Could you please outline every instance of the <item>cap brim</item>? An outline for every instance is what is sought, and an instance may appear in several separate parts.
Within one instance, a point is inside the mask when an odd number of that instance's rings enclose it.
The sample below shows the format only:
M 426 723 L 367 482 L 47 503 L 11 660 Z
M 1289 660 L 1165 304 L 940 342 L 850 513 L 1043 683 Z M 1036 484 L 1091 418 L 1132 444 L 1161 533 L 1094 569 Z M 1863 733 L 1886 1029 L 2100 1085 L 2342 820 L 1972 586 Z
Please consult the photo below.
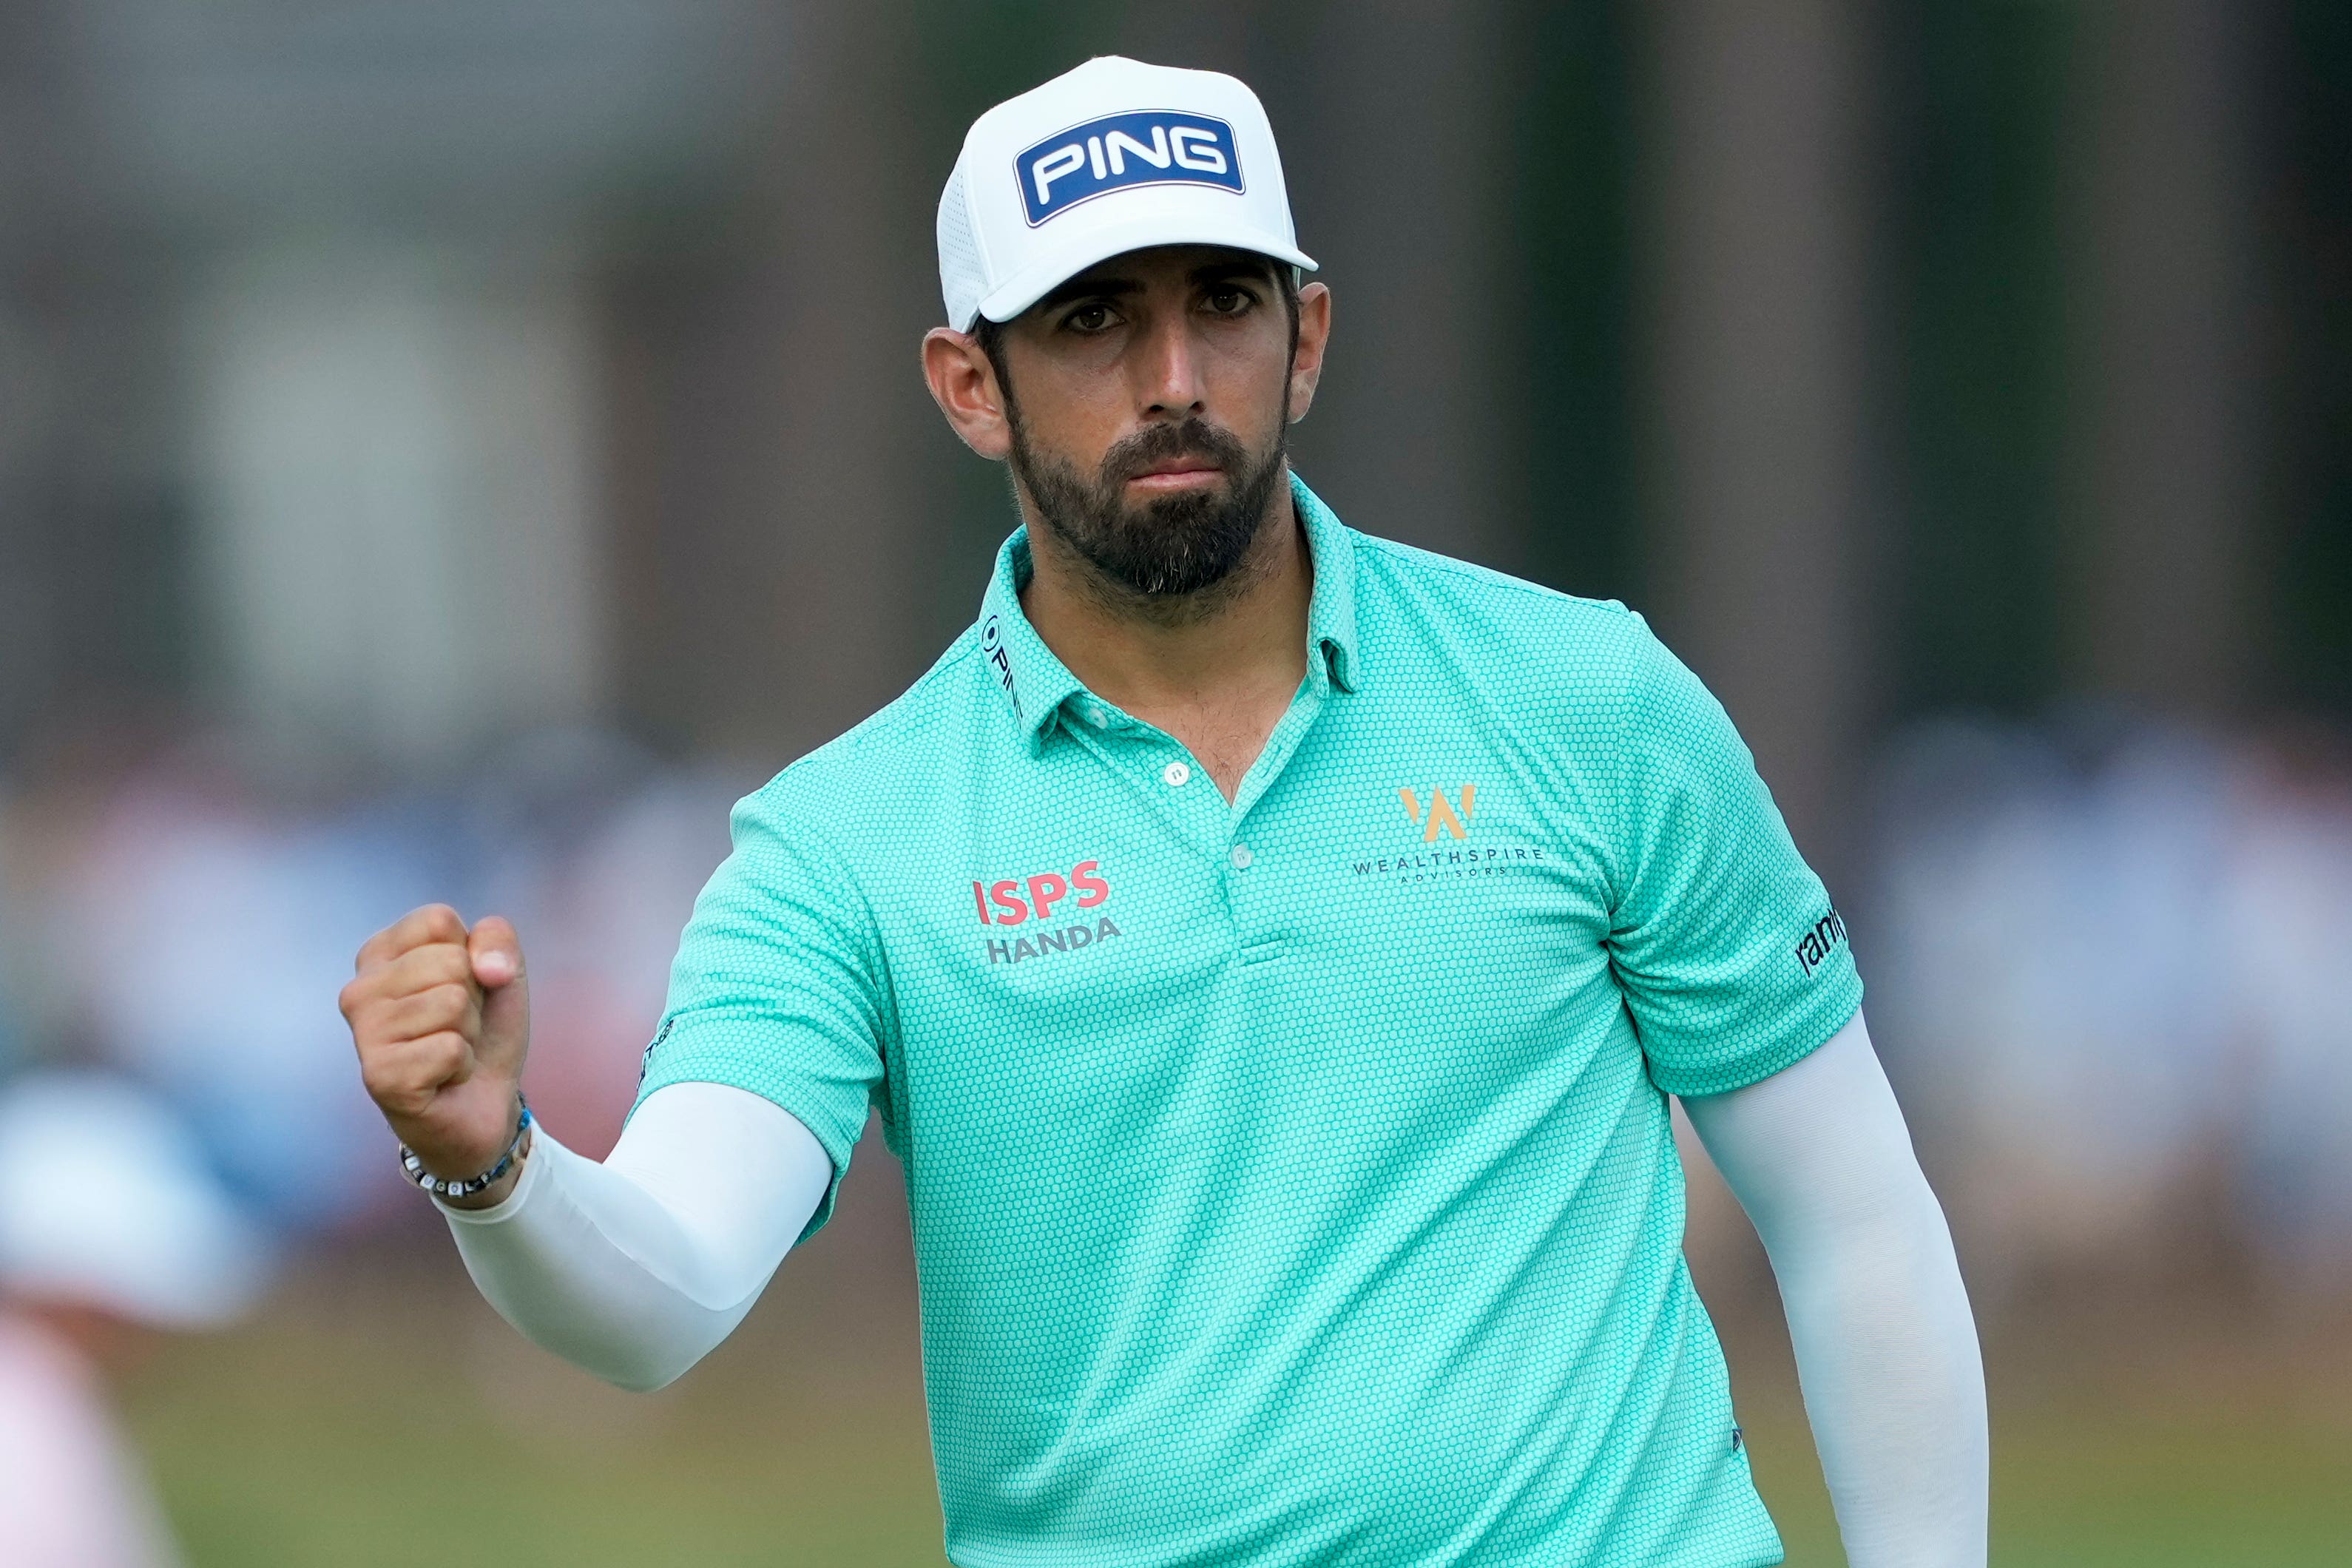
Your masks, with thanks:
M 982 300 L 977 313 L 1000 323 L 1016 317 L 1068 279 L 1106 259 L 1140 249 L 1174 245 L 1218 246 L 1254 252 L 1311 271 L 1318 267 L 1314 260 L 1283 237 L 1251 225 L 1203 223 L 1197 214 L 1150 212 L 1076 230 L 1065 242 L 1039 256 Z M 959 330 L 969 331 L 971 321 L 959 323 Z

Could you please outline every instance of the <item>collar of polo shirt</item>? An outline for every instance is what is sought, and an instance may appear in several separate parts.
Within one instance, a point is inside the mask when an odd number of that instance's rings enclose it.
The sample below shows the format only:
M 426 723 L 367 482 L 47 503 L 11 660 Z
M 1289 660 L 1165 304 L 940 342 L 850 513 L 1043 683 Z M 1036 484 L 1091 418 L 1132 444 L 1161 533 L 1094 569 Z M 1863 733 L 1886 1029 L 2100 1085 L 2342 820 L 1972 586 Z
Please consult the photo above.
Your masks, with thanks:
M 978 624 L 982 654 L 997 665 L 999 680 L 1024 739 L 1034 754 L 1072 699 L 1088 695 L 1082 684 L 1035 633 L 1022 609 L 1019 593 L 1033 573 L 1026 525 L 1015 531 L 1001 546 Z M 1322 657 L 1308 659 L 1308 678 L 1320 688 L 1352 692 L 1360 689 L 1363 674 L 1356 640 L 1354 546 L 1344 525 L 1294 472 L 1290 477 L 1291 492 L 1303 527 L 1314 571 L 1307 641 Z

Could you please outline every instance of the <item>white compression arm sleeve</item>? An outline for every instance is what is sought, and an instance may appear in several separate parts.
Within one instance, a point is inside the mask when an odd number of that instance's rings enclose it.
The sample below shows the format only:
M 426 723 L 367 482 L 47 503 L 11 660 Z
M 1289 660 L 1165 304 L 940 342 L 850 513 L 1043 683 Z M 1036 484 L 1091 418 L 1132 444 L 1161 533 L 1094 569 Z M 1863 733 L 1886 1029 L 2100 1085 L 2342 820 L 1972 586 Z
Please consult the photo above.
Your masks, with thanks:
M 601 1163 L 571 1152 L 539 1129 L 514 1192 L 494 1207 L 468 1212 L 442 1205 L 467 1269 L 490 1304 L 526 1337 L 565 1360 L 626 1389 L 651 1390 L 675 1380 L 727 1336 L 744 1317 L 815 1210 L 833 1174 L 829 1157 L 802 1121 L 760 1096 L 720 1084 L 682 1083 L 661 1088 L 638 1107 L 609 1158 Z
M 1989 1435 L 1979 1346 L 1945 1217 L 1916 1162 L 1902 1115 L 1858 1014 L 1835 1037 L 1785 1071 L 1738 1091 L 1685 1100 L 1695 1129 L 1763 1239 L 1783 1299 L 1804 1399 L 1852 1568 L 1982 1568 L 1987 1559 Z

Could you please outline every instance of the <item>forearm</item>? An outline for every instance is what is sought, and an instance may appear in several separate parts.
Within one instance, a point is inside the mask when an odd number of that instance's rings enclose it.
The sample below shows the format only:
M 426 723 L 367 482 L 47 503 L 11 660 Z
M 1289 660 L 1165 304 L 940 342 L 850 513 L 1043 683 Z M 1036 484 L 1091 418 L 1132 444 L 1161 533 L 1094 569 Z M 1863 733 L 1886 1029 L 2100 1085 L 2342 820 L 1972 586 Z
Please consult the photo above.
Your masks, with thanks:
M 490 1304 L 525 1336 L 567 1361 L 623 1387 L 650 1390 L 674 1380 L 726 1337 L 742 1319 L 812 1215 L 831 1176 L 830 1163 L 812 1134 L 790 1115 L 755 1096 L 713 1085 L 678 1085 L 657 1092 L 640 1108 L 610 1159 L 603 1164 L 578 1155 L 540 1129 L 512 1194 L 493 1207 L 465 1212 L 442 1205 L 468 1270 Z
M 1841 1036 L 1790 1071 L 1738 1092 L 1687 1102 L 1696 1127 L 1762 1237 L 1781 1289 L 1807 1407 L 1846 1551 L 1853 1568 L 1980 1568 L 1985 1562 L 1989 1444 L 1981 1364 L 1975 1328 L 1945 1218 L 1914 1157 L 1903 1121 L 1858 1017 Z
M 714 1280 L 707 1260 L 668 1211 L 630 1180 L 541 1134 L 509 1201 L 488 1209 L 446 1213 L 462 1258 L 485 1299 L 514 1327 L 541 1347 L 604 1379 L 627 1388 L 647 1390 L 670 1383 L 723 1339 L 747 1312 L 765 1278 L 749 1284 Z
M 1988 1434 L 1983 1376 L 1975 1327 L 1941 1211 L 1922 1180 L 1912 1202 L 1920 1212 L 1857 1232 L 1807 1257 L 1774 1258 L 1814 1438 L 1853 1568 L 1975 1568 L 1986 1561 Z

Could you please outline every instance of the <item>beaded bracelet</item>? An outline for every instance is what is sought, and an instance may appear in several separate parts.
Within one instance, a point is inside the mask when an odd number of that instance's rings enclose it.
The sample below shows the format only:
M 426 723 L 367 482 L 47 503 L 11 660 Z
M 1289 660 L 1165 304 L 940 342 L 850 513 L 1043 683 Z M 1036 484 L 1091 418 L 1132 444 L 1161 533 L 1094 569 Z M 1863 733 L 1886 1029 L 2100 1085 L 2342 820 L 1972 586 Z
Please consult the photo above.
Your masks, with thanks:
M 463 1181 L 445 1181 L 427 1171 L 415 1152 L 404 1143 L 400 1145 L 401 1163 L 410 1180 L 428 1193 L 445 1200 L 470 1197 L 490 1187 L 511 1169 L 520 1154 L 526 1135 L 534 1119 L 526 1100 L 519 1093 L 520 1117 L 516 1132 L 500 1158 L 486 1172 Z

